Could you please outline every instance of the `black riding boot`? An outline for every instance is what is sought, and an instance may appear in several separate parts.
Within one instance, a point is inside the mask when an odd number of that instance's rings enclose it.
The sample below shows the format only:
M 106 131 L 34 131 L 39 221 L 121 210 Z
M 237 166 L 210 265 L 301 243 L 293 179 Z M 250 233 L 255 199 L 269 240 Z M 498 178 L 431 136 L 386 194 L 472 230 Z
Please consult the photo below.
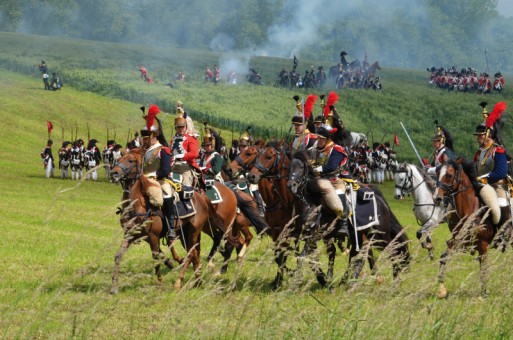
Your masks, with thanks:
M 347 203 L 346 196 L 345 194 L 340 194 L 338 195 L 342 203 L 344 211 L 344 215 L 342 219 L 339 220 L 337 234 L 343 236 L 349 236 L 348 227 L 348 217 L 347 219 L 348 213 L 348 207 Z
M 252 191 L 252 193 L 254 197 L 258 207 L 259 212 L 261 217 L 264 217 L 265 215 L 265 210 L 263 201 L 258 189 L 254 191 Z
M 166 225 L 168 229 L 167 232 L 167 238 L 173 240 L 177 237 L 175 228 L 174 227 L 174 206 L 173 202 L 175 198 L 172 197 L 168 198 L 164 198 L 163 202 L 162 211 L 164 216 L 164 220 Z

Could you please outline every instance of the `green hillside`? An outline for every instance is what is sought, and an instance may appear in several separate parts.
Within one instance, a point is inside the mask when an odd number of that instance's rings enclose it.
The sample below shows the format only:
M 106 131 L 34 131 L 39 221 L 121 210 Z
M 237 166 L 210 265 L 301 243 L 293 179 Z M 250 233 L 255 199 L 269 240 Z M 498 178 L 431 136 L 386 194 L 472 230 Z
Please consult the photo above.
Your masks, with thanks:
M 58 107 L 54 107 L 42 121 L 55 117 L 49 113 L 55 111 L 57 132 L 63 125 L 66 131 L 77 124 L 80 132 L 86 131 L 86 124 L 94 125 L 97 138 L 104 141 L 107 127 L 118 132 L 118 136 L 128 134 L 141 124 L 137 108 L 142 104 L 157 103 L 166 112 L 174 112 L 177 100 L 183 101 L 191 116 L 199 122 L 207 120 L 211 124 L 225 130 L 223 136 L 229 140 L 233 134 L 236 139 L 247 126 L 252 126 L 254 134 L 264 137 L 276 136 L 283 137 L 289 130 L 291 117 L 295 111 L 294 101 L 290 98 L 296 94 L 306 97 L 310 92 L 306 90 L 290 90 L 274 87 L 278 72 L 284 67 L 290 69 L 292 63 L 289 59 L 254 57 L 246 62 L 258 70 L 267 85 L 257 86 L 241 81 L 240 85 L 232 86 L 222 83 L 217 86 L 203 81 L 204 65 L 222 64 L 227 59 L 248 60 L 246 56 L 226 55 L 201 51 L 84 41 L 6 33 L 0 33 L 0 43 L 10 48 L 0 50 L 0 68 L 39 77 L 36 66 L 42 58 L 48 63 L 50 72 L 58 72 L 64 80 L 64 92 L 72 88 L 133 102 L 134 106 L 127 109 L 107 110 L 99 104 L 96 109 L 102 113 L 101 118 L 88 122 L 90 114 L 80 119 L 76 115 L 63 113 Z M 489 102 L 489 111 L 497 101 L 509 102 L 513 95 L 513 91 L 509 88 L 510 78 L 502 95 L 497 94 L 482 96 L 474 94 L 450 93 L 432 87 L 427 84 L 429 74 L 423 70 L 389 69 L 385 67 L 380 73 L 384 89 L 380 92 L 347 89 L 340 92 L 340 100 L 336 106 L 349 130 L 367 133 L 371 141 L 391 141 L 394 134 L 398 134 L 402 145 L 398 149 L 401 159 L 415 161 L 416 157 L 408 143 L 399 123 L 403 121 L 422 155 L 431 155 L 431 143 L 429 139 L 435 131 L 433 121 L 437 120 L 454 134 L 456 151 L 463 155 L 472 155 L 475 148 L 475 141 L 472 135 L 475 125 L 482 122 L 481 109 L 477 104 L 484 100 Z M 147 85 L 140 79 L 138 68 L 142 63 L 148 68 L 148 74 L 155 78 L 155 84 Z M 299 71 L 320 65 L 327 67 L 336 62 L 300 60 Z M 173 79 L 179 68 L 186 74 L 187 81 L 172 88 L 164 85 Z M 316 94 L 327 93 L 332 89 L 328 87 L 311 91 Z M 166 131 L 172 133 L 171 118 L 166 123 Z M 513 145 L 511 136 L 506 135 L 507 145 Z M 318 104 L 314 111 L 321 112 Z
M 203 267 L 201 288 L 191 288 L 192 270 L 187 273 L 183 290 L 175 293 L 173 286 L 179 270 L 163 270 L 163 288 L 157 288 L 149 247 L 144 243 L 130 249 L 121 265 L 120 292 L 116 297 L 109 294 L 114 256 L 123 237 L 115 211 L 121 195 L 121 188 L 106 181 L 101 170 L 99 182 L 45 179 L 39 154 L 47 138 L 46 121 L 51 120 L 55 124 L 54 139 L 60 140 L 60 125 L 69 127 L 77 122 L 80 136 L 86 136 L 86 123 L 89 123 L 91 136 L 104 141 L 106 137 L 106 125 L 123 137 L 128 127 L 140 126 L 139 102 L 135 103 L 77 90 L 68 85 L 59 92 L 43 91 L 40 79 L 3 69 L 0 87 L 0 193 L 1 229 L 0 246 L 0 338 L 184 338 L 267 338 L 279 339 L 288 338 L 462 338 L 509 337 L 513 332 L 511 312 L 513 286 L 506 265 L 512 261 L 513 252 L 490 252 L 489 283 L 490 296 L 485 302 L 480 299 L 478 263 L 468 254 L 455 254 L 451 259 L 447 273 L 448 300 L 436 300 L 438 261 L 428 261 L 427 252 L 420 247 L 414 236 L 418 227 L 412 213 L 412 198 L 401 201 L 392 200 L 393 182 L 380 186 L 411 240 L 412 264 L 397 284 L 392 283 L 391 265 L 384 255 L 378 258 L 379 273 L 386 279 L 380 286 L 366 265 L 364 275 L 352 291 L 338 286 L 332 294 L 320 288 L 307 264 L 293 277 L 288 277 L 282 290 L 272 293 L 268 287 L 275 274 L 272 243 L 268 237 L 254 239 L 241 266 L 232 260 L 227 274 L 218 278 L 206 265 L 205 260 L 212 241 L 203 234 L 201 249 Z M 443 251 L 448 232 L 443 224 L 434 234 L 435 254 L 437 258 Z M 343 95 L 353 99 L 342 105 L 348 117 L 355 116 L 349 109 L 357 100 L 364 101 L 363 92 L 353 91 Z M 340 280 L 347 265 L 347 257 L 339 254 L 336 261 L 335 280 Z M 320 246 L 320 261 L 325 269 L 327 261 L 324 247 Z M 288 108 L 290 93 L 284 91 L 283 106 Z M 393 98 L 392 93 L 384 91 L 379 98 Z M 287 266 L 296 268 L 295 258 L 291 258 Z M 419 122 L 409 121 L 408 125 L 422 128 Z M 407 90 L 395 92 L 407 99 Z M 198 96 L 209 93 L 205 86 Z M 219 254 L 214 264 L 220 268 Z M 271 93 L 277 89 L 261 87 Z M 447 96 L 433 92 L 442 98 Z

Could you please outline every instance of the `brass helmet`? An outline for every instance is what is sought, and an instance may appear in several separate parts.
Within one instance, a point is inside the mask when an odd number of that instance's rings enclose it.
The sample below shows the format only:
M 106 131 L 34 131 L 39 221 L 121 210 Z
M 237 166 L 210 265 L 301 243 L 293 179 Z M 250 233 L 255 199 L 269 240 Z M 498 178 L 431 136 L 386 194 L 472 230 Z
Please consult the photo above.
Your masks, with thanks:
M 176 127 L 180 127 L 185 126 L 187 125 L 187 121 L 185 117 L 185 112 L 182 107 L 182 102 L 178 101 L 177 103 L 176 116 L 174 123 L 175 128 Z

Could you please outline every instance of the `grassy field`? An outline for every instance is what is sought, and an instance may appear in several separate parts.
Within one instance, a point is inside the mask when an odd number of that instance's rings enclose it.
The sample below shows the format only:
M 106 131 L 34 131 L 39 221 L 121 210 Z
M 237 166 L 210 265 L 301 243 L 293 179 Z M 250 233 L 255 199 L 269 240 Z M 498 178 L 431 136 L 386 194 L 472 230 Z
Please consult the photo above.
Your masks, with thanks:
M 489 272 L 489 299 L 480 299 L 478 263 L 469 254 L 456 254 L 448 267 L 447 284 L 450 294 L 446 300 L 436 299 L 438 261 L 430 261 L 414 238 L 417 225 L 412 215 L 412 198 L 399 202 L 392 199 L 393 183 L 386 183 L 382 188 L 393 210 L 407 230 L 411 242 L 412 264 L 396 286 L 392 282 L 390 262 L 381 257 L 377 260 L 386 282 L 378 286 L 366 267 L 363 278 L 349 292 L 340 286 L 331 294 L 319 287 L 306 265 L 296 276 L 287 278 L 284 288 L 277 292 L 270 291 L 269 284 L 275 273 L 271 241 L 266 237 L 254 241 L 244 262 L 239 266 L 233 260 L 226 275 L 218 278 L 204 266 L 202 287 L 190 288 L 191 272 L 187 275 L 185 288 L 177 293 L 172 286 L 179 270 L 164 271 L 164 287 L 159 289 L 155 280 L 149 248 L 143 244 L 131 248 L 122 264 L 120 294 L 109 296 L 113 258 L 123 236 L 115 211 L 121 195 L 121 189 L 103 179 L 95 183 L 44 178 L 39 153 L 46 141 L 46 120 L 71 124 L 76 120 L 89 122 L 92 136 L 105 136 L 105 126 L 119 126 L 119 122 L 131 122 L 132 129 L 140 119 L 137 104 L 68 88 L 60 92 L 43 91 L 40 79 L 2 70 L 0 117 L 2 124 L 0 131 L 0 206 L 2 219 L 0 245 L 0 336 L 4 338 L 148 338 L 333 338 L 509 338 L 513 332 L 511 309 L 513 305 L 513 285 L 507 265 L 512 259 L 512 253 L 491 252 Z M 435 233 L 435 254 L 440 255 L 448 235 L 446 226 L 442 225 Z M 346 267 L 347 258 L 339 254 L 336 264 L 336 275 L 339 280 Z M 211 243 L 207 237 L 202 237 L 203 261 Z M 60 141 L 60 132 L 57 127 L 54 138 Z M 326 256 L 321 251 L 321 262 L 326 265 Z M 82 127 L 78 135 L 84 137 L 87 131 Z
M 65 89 L 70 87 L 99 94 L 106 97 L 131 101 L 137 105 L 155 103 L 165 112 L 174 112 L 177 100 L 181 100 L 192 117 L 200 122 L 207 121 L 214 126 L 223 129 L 223 137 L 229 141 L 232 137 L 237 138 L 248 126 L 252 126 L 252 133 L 261 137 L 277 136 L 282 137 L 288 132 L 291 117 L 296 111 L 292 96 L 297 94 L 305 98 L 310 93 L 327 94 L 333 86 L 311 90 L 298 89 L 290 90 L 273 86 L 278 74 L 283 67 L 290 69 L 292 65 L 291 59 L 258 57 L 237 54 L 229 55 L 205 51 L 186 50 L 159 46 L 145 46 L 84 41 L 42 36 L 26 35 L 0 32 L 0 44 L 10 47 L 0 50 L 0 67 L 9 70 L 39 78 L 36 65 L 43 59 L 49 64 L 49 72 L 58 72 L 64 80 Z M 422 156 L 432 155 L 431 137 L 435 131 L 434 121 L 437 120 L 454 134 L 456 153 L 467 156 L 473 155 L 476 143 L 472 133 L 476 125 L 482 123 L 481 108 L 477 104 L 483 100 L 489 102 L 489 112 L 498 101 L 512 102 L 513 92 L 508 84 L 513 84 L 513 78 L 506 74 L 506 86 L 503 93 L 481 96 L 476 94 L 448 93 L 427 84 L 429 74 L 424 70 L 410 70 L 390 69 L 383 65 L 383 70 L 379 72 L 384 89 L 380 92 L 357 89 L 345 89 L 339 93 L 340 99 L 336 107 L 348 129 L 368 134 L 371 142 L 392 141 L 394 134 L 398 134 L 401 144 L 397 151 L 402 159 L 417 162 L 417 158 L 409 144 L 399 122 L 404 123 Z M 118 136 L 124 136 L 139 126 L 139 112 L 132 108 L 125 110 L 111 110 L 98 104 L 93 110 L 103 113 L 99 117 L 89 115 L 82 119 L 77 119 L 75 115 L 62 115 L 55 109 L 62 121 L 53 122 L 58 131 L 63 125 L 68 132 L 77 124 L 82 134 L 86 129 L 86 124 L 97 125 L 97 139 L 106 140 L 106 128 L 117 129 Z M 256 86 L 243 81 L 235 87 L 222 82 L 218 86 L 202 81 L 205 65 L 221 64 L 232 59 L 250 64 L 262 74 L 266 86 Z M 304 60 L 300 58 L 298 70 L 302 73 L 311 66 L 323 65 L 326 69 L 337 61 Z M 140 79 L 138 68 L 142 63 L 148 68 L 149 75 L 155 77 L 155 83 L 149 86 Z M 187 81 L 170 88 L 164 84 L 174 79 L 179 68 L 187 75 Z M 507 146 L 513 148 L 513 137 L 506 133 L 505 137 Z M 123 120 L 114 119 L 121 111 L 126 114 Z M 171 133 L 170 119 L 166 126 L 166 133 Z M 313 113 L 321 111 L 318 100 Z M 41 81 L 33 86 L 38 89 L 43 86 Z M 89 121 L 89 117 L 95 117 L 94 121 Z M 244 78 L 244 72 L 238 78 Z

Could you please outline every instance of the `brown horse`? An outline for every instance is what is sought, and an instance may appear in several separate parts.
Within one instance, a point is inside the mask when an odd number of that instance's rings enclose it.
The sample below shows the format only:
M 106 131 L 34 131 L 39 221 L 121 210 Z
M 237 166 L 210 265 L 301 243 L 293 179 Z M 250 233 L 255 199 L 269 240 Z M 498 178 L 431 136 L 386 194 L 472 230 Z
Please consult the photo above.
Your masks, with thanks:
M 159 259 L 162 253 L 160 249 L 160 239 L 166 235 L 163 227 L 161 214 L 159 210 L 150 205 L 147 196 L 144 194 L 149 186 L 156 185 L 144 176 L 138 176 L 132 184 L 128 197 L 129 205 L 124 207 L 121 219 L 124 232 L 124 237 L 121 245 L 115 257 L 115 264 L 113 272 L 111 294 L 118 293 L 120 265 L 123 256 L 131 245 L 139 240 L 144 240 L 149 243 L 154 259 Z M 209 208 L 206 201 L 201 195 L 194 193 L 191 201 L 196 209 L 196 214 L 178 221 L 180 229 L 180 240 L 188 253 L 183 267 L 175 284 L 175 289 L 180 289 L 188 267 L 192 262 L 197 282 L 199 284 L 200 276 L 200 240 L 201 230 L 208 220 Z M 115 179 L 121 167 L 117 164 L 111 172 L 111 178 Z M 159 262 L 156 266 L 155 271 L 160 285 L 162 281 Z M 122 165 L 128 170 L 127 164 L 138 165 L 129 162 Z M 169 261 L 165 260 L 166 265 L 170 266 Z
M 452 237 L 447 243 L 447 249 L 441 256 L 438 280 L 439 280 L 439 287 L 438 298 L 445 298 L 447 295 L 447 290 L 444 285 L 445 278 L 444 277 L 445 267 L 449 257 L 455 248 L 466 250 L 470 249 L 479 253 L 479 257 L 481 276 L 481 296 L 487 297 L 486 284 L 486 264 L 488 248 L 494 237 L 497 231 L 494 227 L 490 214 L 485 213 L 485 208 L 480 208 L 479 200 L 472 183 L 469 178 L 477 178 L 477 174 L 473 163 L 460 158 L 456 162 L 452 161 L 448 162 L 445 175 L 441 177 L 438 186 L 437 202 L 441 203 L 444 199 L 449 200 L 451 204 L 455 209 L 458 219 L 458 223 L 454 225 L 449 224 Z
M 365 72 L 368 77 L 374 77 L 377 70 L 381 70 L 381 67 L 379 61 L 377 61 L 375 62 L 367 68 Z
M 258 210 L 251 201 L 251 197 L 243 193 L 235 193 L 227 187 L 217 182 L 215 185 L 224 201 L 218 204 L 211 204 L 210 200 L 204 195 L 204 199 L 209 206 L 210 211 L 208 223 L 204 224 L 203 231 L 213 238 L 213 244 L 208 257 L 209 266 L 213 267 L 213 258 L 219 247 L 224 237 L 227 241 L 222 253 L 224 260 L 219 273 L 224 273 L 227 268 L 228 262 L 234 247 L 239 255 L 239 259 L 243 257 L 245 250 L 253 237 L 249 229 L 250 222 L 255 227 L 257 231 L 265 229 L 267 226 L 264 220 L 258 216 Z M 140 173 L 142 165 L 142 148 L 137 148 L 119 159 L 118 162 L 111 172 L 111 177 L 114 182 L 121 182 L 124 192 L 123 197 L 123 201 L 127 200 L 131 185 Z M 181 262 L 181 260 L 176 254 L 175 248 L 171 246 L 171 250 L 174 260 Z M 240 213 L 237 212 L 237 205 L 240 209 Z M 240 236 L 241 232 L 244 236 L 244 240 Z M 171 265 L 167 260 L 166 265 Z

